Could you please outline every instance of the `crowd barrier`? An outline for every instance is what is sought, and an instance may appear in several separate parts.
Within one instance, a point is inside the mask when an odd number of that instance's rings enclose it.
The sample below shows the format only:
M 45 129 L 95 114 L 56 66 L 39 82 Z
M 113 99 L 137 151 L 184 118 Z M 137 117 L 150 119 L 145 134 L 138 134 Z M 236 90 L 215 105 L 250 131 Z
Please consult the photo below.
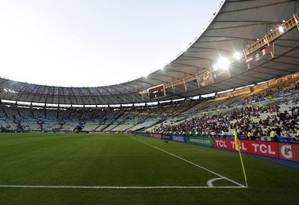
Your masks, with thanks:
M 299 144 L 295 143 L 291 143 L 286 140 L 286 142 L 282 142 L 279 139 L 277 142 L 269 141 L 251 140 L 247 140 L 241 139 L 241 153 L 251 154 L 259 156 L 269 157 L 278 159 L 294 161 L 295 162 L 299 162 Z M 144 135 L 160 139 L 169 140 L 178 142 L 183 143 L 187 143 L 204 146 L 211 147 L 221 150 L 235 151 L 235 146 L 234 139 L 229 137 L 225 138 L 221 137 L 201 136 L 195 135 L 178 135 L 172 134 L 164 135 L 157 133 L 150 133 L 146 134 L 142 133 Z

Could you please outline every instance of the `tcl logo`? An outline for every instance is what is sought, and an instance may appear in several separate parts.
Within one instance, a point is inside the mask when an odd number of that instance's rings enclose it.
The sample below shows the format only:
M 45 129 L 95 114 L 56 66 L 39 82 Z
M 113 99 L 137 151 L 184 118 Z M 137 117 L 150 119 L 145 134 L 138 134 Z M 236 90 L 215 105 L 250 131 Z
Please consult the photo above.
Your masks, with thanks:
M 281 145 L 280 151 L 281 155 L 286 159 L 293 159 L 293 157 L 292 146 L 290 145 L 283 145 L 282 147 Z
M 273 149 L 272 151 L 272 147 L 271 145 L 261 144 L 255 144 L 253 143 L 252 145 L 254 149 L 254 152 L 257 153 L 267 154 L 271 155 L 275 155 L 276 153 Z
M 215 143 L 216 141 L 216 146 L 220 148 L 228 148 L 228 147 L 225 141 L 221 140 L 216 140 Z

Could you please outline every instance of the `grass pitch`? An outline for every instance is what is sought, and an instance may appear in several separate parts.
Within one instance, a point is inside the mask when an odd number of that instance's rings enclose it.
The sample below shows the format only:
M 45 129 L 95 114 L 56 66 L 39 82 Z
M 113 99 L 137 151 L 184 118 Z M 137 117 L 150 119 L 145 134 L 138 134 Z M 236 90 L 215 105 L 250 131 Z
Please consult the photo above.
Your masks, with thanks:
M 190 145 L 171 142 L 166 144 L 162 141 L 150 138 L 123 135 L 95 134 L 0 134 L 0 204 L 44 204 L 48 205 L 61 204 L 194 204 L 278 204 L 297 204 L 299 199 L 299 170 L 285 167 L 266 160 L 245 156 L 245 165 L 247 169 L 249 188 L 242 188 L 240 184 L 244 184 L 239 160 L 237 154 Z

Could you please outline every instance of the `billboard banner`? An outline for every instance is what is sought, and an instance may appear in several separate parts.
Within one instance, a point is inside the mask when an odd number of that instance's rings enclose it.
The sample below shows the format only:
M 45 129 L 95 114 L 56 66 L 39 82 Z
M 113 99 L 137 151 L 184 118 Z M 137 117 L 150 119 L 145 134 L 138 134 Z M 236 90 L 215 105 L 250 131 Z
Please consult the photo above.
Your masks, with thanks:
M 261 141 L 257 141 L 241 140 L 241 151 L 244 153 L 252 154 L 262 156 L 282 159 L 285 160 L 289 160 L 299 162 L 299 144 L 281 143 L 275 142 Z M 235 151 L 235 144 L 233 139 L 215 138 L 214 141 L 214 148 Z
M 186 141 L 186 137 L 181 135 L 172 135 L 172 140 L 174 141 L 181 142 L 185 143 Z
M 211 147 L 213 147 L 213 141 L 211 137 L 209 136 L 190 135 L 169 135 L 155 134 L 151 134 L 151 137 L 160 138 L 160 139 L 176 141 L 176 142 L 187 143 L 198 145 L 206 146 Z
M 294 161 L 299 162 L 299 144 L 282 143 L 279 143 L 279 158 L 285 160 L 290 160 Z
M 190 136 L 188 140 L 189 143 L 197 145 L 201 145 L 205 146 L 212 147 L 213 145 L 212 141 L 209 136 Z
M 161 139 L 166 140 L 172 140 L 172 136 L 170 135 L 163 135 L 162 134 Z
M 155 138 L 160 139 L 162 138 L 161 134 L 155 133 L 157 134 L 152 134 L 151 136 Z

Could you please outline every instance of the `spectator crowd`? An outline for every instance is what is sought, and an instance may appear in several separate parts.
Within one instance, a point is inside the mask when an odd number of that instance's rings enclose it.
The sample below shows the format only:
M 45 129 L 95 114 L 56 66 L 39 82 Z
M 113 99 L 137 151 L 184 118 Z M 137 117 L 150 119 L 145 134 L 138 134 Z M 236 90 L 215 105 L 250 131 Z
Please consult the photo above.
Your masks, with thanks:
M 258 94 L 243 98 L 236 103 L 225 109 L 221 108 L 216 110 L 212 108 L 196 117 L 189 119 L 177 124 L 162 124 L 154 131 L 163 134 L 177 134 L 200 135 L 231 135 L 235 132 L 240 136 L 242 136 L 248 139 L 253 139 L 266 136 L 274 138 L 277 137 L 293 137 L 298 139 L 299 135 L 299 85 L 298 82 L 283 90 L 278 88 L 266 90 Z

